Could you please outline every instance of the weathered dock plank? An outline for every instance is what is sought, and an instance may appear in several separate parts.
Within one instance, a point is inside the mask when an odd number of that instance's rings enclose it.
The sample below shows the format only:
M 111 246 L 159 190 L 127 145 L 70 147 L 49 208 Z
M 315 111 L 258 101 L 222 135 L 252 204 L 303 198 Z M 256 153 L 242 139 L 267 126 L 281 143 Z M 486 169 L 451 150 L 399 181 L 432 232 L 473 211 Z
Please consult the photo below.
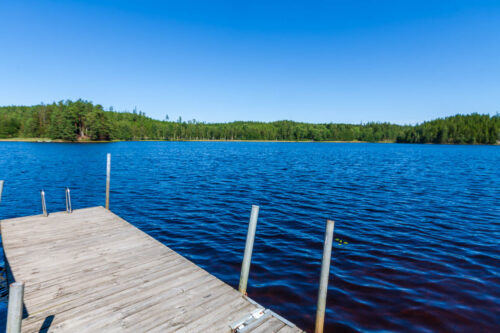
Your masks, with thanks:
M 11 219 L 1 221 L 2 240 L 8 269 L 13 279 L 25 283 L 24 305 L 27 313 L 22 324 L 22 332 L 232 332 L 231 325 L 250 319 L 239 329 L 243 332 L 303 332 L 297 327 L 271 312 L 259 319 L 255 312 L 262 307 L 223 282 L 101 206 L 76 210 L 71 215 L 65 212 Z

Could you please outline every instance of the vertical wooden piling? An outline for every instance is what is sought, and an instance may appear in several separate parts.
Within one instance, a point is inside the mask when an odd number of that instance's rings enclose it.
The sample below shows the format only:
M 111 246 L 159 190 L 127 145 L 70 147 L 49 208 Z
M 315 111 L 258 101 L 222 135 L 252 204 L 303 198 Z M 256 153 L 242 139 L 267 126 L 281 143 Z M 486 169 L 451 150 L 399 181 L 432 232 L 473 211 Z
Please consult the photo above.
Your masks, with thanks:
M 66 212 L 68 213 L 72 213 L 72 207 L 71 202 L 70 189 L 67 187 L 65 191 L 66 197 Z
M 324 327 L 325 314 L 328 284 L 330 268 L 331 256 L 332 245 L 334 230 L 334 220 L 327 220 L 326 226 L 324 243 L 324 247 L 321 270 L 320 282 L 318 295 L 317 308 L 315 329 L 315 333 L 323 333 Z
M 111 155 L 109 152 L 107 155 L 107 159 L 106 178 L 106 197 L 105 208 L 109 210 L 109 203 L 110 185 L 110 179 L 111 161 Z
M 0 180 L 0 202 L 1 204 L 2 194 L 3 190 L 4 180 Z
M 24 286 L 24 282 L 15 282 L 10 285 L 9 290 L 8 307 L 7 322 L 6 333 L 21 333 L 22 318 L 23 310 Z
M 252 205 L 251 214 L 248 229 L 245 249 L 244 256 L 242 264 L 239 287 L 239 291 L 243 294 L 246 294 L 249 272 L 252 254 L 255 236 L 257 222 L 259 210 L 259 206 Z
M 48 215 L 46 205 L 45 197 L 45 193 L 43 189 L 42 189 L 40 193 L 41 193 L 41 197 L 42 207 L 43 214 L 46 218 Z

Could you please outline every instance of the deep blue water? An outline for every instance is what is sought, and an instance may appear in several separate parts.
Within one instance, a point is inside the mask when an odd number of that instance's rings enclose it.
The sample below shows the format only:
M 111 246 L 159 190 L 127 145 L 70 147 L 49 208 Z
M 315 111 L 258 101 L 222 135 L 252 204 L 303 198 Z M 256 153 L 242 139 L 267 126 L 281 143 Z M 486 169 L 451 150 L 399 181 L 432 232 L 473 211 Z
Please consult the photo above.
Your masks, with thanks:
M 0 215 L 1 219 L 41 213 L 39 189 L 46 190 L 48 211 L 52 212 L 64 210 L 64 186 L 71 187 L 73 209 L 104 204 L 106 152 L 112 153 L 111 210 L 231 285 L 237 287 L 251 204 L 261 205 L 248 291 L 251 297 L 308 330 L 313 330 L 325 223 L 327 217 L 336 220 L 335 237 L 349 244 L 334 243 L 326 318 L 326 331 L 417 331 L 492 332 L 500 328 L 500 146 L 399 145 L 395 144 L 283 143 L 139 142 L 100 144 L 68 144 L 0 142 L 0 178 L 5 180 Z

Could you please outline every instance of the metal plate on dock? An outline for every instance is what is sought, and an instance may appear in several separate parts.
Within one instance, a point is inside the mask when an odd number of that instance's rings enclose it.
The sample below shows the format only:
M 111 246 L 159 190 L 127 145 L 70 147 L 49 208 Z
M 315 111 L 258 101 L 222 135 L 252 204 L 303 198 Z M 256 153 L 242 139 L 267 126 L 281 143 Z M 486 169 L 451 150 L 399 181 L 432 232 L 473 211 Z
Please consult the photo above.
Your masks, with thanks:
M 1 221 L 2 237 L 6 261 L 10 275 L 9 280 L 23 281 L 25 285 L 23 332 L 234 332 L 232 325 L 263 307 L 250 300 L 231 287 L 114 214 L 102 207 L 75 210 L 71 215 L 64 212 L 51 214 L 47 217 L 40 215 Z M 243 325 L 241 332 L 303 332 L 292 324 L 268 310 L 264 310 L 260 320 Z

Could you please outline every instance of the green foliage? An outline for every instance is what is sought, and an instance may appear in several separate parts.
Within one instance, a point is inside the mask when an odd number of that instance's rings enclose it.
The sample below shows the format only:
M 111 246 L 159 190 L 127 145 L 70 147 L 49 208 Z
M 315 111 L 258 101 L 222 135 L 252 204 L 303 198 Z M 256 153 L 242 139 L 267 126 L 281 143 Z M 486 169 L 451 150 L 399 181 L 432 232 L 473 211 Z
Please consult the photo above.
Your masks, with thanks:
M 102 106 L 78 99 L 77 101 L 63 101 L 46 105 L 0 107 L 0 138 L 20 137 L 33 138 L 41 138 L 46 137 L 68 141 L 87 140 L 232 140 L 321 141 L 348 141 L 426 143 L 496 143 L 500 137 L 500 115 L 493 116 L 476 114 L 455 116 L 423 123 L 415 126 L 403 126 L 386 123 L 370 123 L 357 125 L 349 124 L 313 124 L 288 121 L 262 122 L 203 123 L 195 120 L 183 121 L 181 117 L 175 121 L 169 121 L 167 115 L 165 122 L 147 117 L 142 111 L 125 112 L 105 111 Z
M 0 114 L 0 138 L 6 138 L 15 137 L 19 131 L 20 127 L 20 123 L 18 119 L 11 117 L 7 115 Z
M 442 119 L 438 119 L 407 128 L 404 132 L 404 134 L 397 137 L 397 142 L 412 143 L 429 143 L 452 144 L 496 144 L 500 138 L 500 115 L 498 114 L 492 117 L 488 115 L 482 115 L 474 113 L 470 115 L 456 115 Z

